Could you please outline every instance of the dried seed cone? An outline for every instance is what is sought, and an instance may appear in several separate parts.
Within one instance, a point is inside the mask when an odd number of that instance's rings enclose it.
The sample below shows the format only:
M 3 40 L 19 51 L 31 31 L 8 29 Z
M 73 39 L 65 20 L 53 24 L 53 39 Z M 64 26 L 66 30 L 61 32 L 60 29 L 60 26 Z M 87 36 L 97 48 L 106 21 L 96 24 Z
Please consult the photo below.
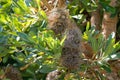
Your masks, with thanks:
M 68 26 L 67 24 L 68 20 L 68 11 L 66 9 L 56 8 L 52 10 L 48 13 L 48 28 L 54 31 L 56 35 L 59 34 L 60 34 L 64 33 L 66 29 Z
M 81 33 L 79 29 L 75 28 L 70 28 L 72 29 L 68 29 L 66 33 L 66 38 L 64 42 L 64 47 L 68 47 L 78 49 L 80 52 L 81 44 L 81 39 L 82 41 L 81 37 Z
M 13 67 L 14 66 L 10 66 L 6 68 L 5 69 L 5 77 L 11 80 L 23 80 L 19 71 L 17 71 L 19 70 Z
M 61 61 L 61 64 L 69 70 L 77 69 L 79 66 L 80 60 L 81 46 L 82 34 L 80 30 L 77 26 L 74 21 L 70 19 L 69 14 L 69 13 L 66 9 L 60 8 L 56 8 L 52 10 L 48 13 L 48 28 L 54 31 L 56 35 L 60 34 L 61 36 L 61 37 L 65 35 L 66 35 L 66 38 L 64 42 L 64 46 L 62 50 L 61 59 L 60 57 Z
M 67 69 L 71 71 L 71 70 L 76 69 L 78 69 L 80 61 L 80 54 L 78 49 L 68 47 L 64 47 L 62 51 L 61 60 L 62 65 L 66 67 Z

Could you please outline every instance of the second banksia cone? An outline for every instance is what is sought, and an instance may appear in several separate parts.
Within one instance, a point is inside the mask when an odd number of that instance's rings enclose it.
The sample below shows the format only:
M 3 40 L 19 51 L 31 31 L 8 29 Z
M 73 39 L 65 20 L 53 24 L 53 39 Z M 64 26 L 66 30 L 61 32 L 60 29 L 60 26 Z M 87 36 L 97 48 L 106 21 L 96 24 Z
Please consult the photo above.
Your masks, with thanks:
M 4 77 L 1 79 L 3 80 L 3 78 L 8 78 L 6 79 L 15 80 L 23 80 L 22 77 L 22 76 L 19 70 L 11 65 L 10 65 L 6 67 L 5 66 L 4 71 L 5 72 Z
M 80 61 L 80 57 L 79 50 L 74 48 L 66 47 L 65 46 L 62 50 L 61 61 L 62 65 L 66 67 L 67 69 L 71 71 L 72 70 L 77 69 L 79 66 Z

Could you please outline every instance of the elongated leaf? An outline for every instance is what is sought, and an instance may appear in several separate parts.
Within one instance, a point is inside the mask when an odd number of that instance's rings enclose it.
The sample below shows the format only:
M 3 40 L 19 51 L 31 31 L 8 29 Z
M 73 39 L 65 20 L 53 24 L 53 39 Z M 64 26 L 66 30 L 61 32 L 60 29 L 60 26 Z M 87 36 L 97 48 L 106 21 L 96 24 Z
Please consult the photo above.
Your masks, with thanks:
M 6 44 L 8 39 L 8 36 L 6 36 L 2 35 L 4 36 L 0 35 L 0 44 Z
M 110 67 L 108 65 L 104 64 L 102 64 L 101 67 L 105 70 L 110 73 L 111 71 Z
M 112 53 L 114 54 L 115 53 L 119 50 L 120 50 L 120 42 L 117 42 L 113 47 L 114 49 Z
M 108 60 L 115 60 L 120 59 L 120 52 L 116 53 L 115 53 L 111 55 L 106 59 Z
M 115 14 L 116 13 L 116 9 L 113 7 L 109 5 L 110 1 L 111 0 L 106 1 L 102 1 L 100 0 L 100 3 L 102 6 L 106 11 L 112 13 L 110 14 Z
M 105 51 L 104 57 L 108 56 L 112 53 L 114 49 L 113 46 L 115 42 L 115 39 L 111 37 L 113 36 L 111 35 L 110 35 L 106 43 L 106 47 L 104 53 Z
M 98 76 L 99 80 L 106 80 L 104 76 L 103 77 L 103 73 L 102 75 L 99 71 L 95 71 L 97 76 Z
M 110 73 L 111 71 L 110 67 L 104 66 L 102 66 L 103 69 Z
M 49 66 L 45 65 L 44 64 L 40 70 L 41 73 L 48 73 L 56 69 Z
M 0 32 L 2 32 L 3 31 L 3 27 L 1 25 L 0 27 Z
M 21 32 L 17 32 L 18 36 L 24 41 L 30 43 L 36 43 L 31 39 L 33 38 L 29 38 L 31 37 L 26 34 Z
M 90 27 L 90 22 L 87 22 L 86 31 L 88 31 Z
M 9 52 L 9 50 L 4 47 L 0 46 L 0 57 L 2 57 L 6 56 Z

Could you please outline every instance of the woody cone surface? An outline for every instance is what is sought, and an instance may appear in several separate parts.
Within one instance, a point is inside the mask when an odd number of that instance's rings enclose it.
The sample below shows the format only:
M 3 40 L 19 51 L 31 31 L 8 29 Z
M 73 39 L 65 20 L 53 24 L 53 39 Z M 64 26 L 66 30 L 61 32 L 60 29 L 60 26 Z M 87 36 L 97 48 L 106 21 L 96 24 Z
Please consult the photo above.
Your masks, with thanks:
M 58 35 L 62 36 L 66 35 L 66 38 L 64 42 L 64 46 L 62 50 L 61 59 L 61 64 L 69 70 L 77 69 L 79 67 L 80 59 L 80 55 L 81 49 L 80 51 L 81 45 L 81 39 L 82 41 L 81 34 L 82 34 L 80 30 L 74 22 L 74 21 L 70 19 L 69 14 L 69 13 L 66 9 L 60 8 L 54 8 L 56 9 L 51 10 L 48 15 L 48 28 L 54 31 L 56 35 Z

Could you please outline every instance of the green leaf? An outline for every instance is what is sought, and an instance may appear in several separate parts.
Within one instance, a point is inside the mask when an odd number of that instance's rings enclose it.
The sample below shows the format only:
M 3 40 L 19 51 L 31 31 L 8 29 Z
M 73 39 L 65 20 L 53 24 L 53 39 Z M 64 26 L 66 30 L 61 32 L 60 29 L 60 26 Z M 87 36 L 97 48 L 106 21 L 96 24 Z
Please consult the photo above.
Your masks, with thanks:
M 47 17 L 45 12 L 41 10 L 40 13 L 45 20 Z
M 78 15 L 71 16 L 74 18 L 77 19 L 82 19 L 83 15 L 84 14 L 80 14 Z
M 13 9 L 16 14 L 22 14 L 23 13 L 20 8 L 14 7 Z
M 24 0 L 18 0 L 17 3 L 24 11 L 29 12 L 29 10 Z
M 120 52 L 116 53 L 115 53 L 111 55 L 106 59 L 108 60 L 115 60 L 120 59 Z
M 91 0 L 79 0 L 87 7 L 88 4 L 89 6 L 90 1 Z
M 34 44 L 35 43 L 32 39 L 31 37 L 26 34 L 21 32 L 17 32 L 18 36 L 24 41 L 28 43 Z
M 98 76 L 99 80 L 106 80 L 104 76 L 103 77 L 103 73 L 102 75 L 99 71 L 95 71 L 97 76 Z
M 0 32 L 2 32 L 3 31 L 3 27 L 1 25 L 0 27 Z
M 6 56 L 9 52 L 9 50 L 4 47 L 0 46 L 0 57 L 2 57 Z
M 114 54 L 115 53 L 119 50 L 120 50 L 120 42 L 117 42 L 117 43 L 113 45 L 113 47 L 114 49 L 112 53 Z
M 8 36 L 6 36 L 2 35 L 4 36 L 0 35 L 0 44 L 6 44 L 8 39 Z
M 8 56 L 4 57 L 3 56 L 3 61 L 1 62 L 6 63 L 8 60 Z
M 17 59 L 20 61 L 24 61 L 26 57 L 23 53 L 18 52 L 15 54 Z
M 88 31 L 90 27 L 90 22 L 87 22 L 86 29 L 86 31 Z
M 88 42 L 88 36 L 86 32 L 84 32 L 83 39 L 87 40 Z
M 96 39 L 94 37 L 92 38 L 91 39 L 91 45 L 94 51 L 97 52 L 98 48 Z
M 109 74 L 111 71 L 111 70 L 110 66 L 107 66 L 109 65 L 103 62 L 98 62 L 98 63 L 101 67 L 102 68 L 108 72 Z
M 104 38 L 102 34 L 100 34 L 98 38 L 98 49 L 101 50 L 99 49 L 103 48 L 104 42 Z
M 111 55 L 114 49 L 113 46 L 115 42 L 115 40 L 112 36 L 111 34 L 107 40 L 106 45 L 104 52 L 104 57 L 106 57 L 110 55 L 110 53 Z
M 102 64 L 101 67 L 109 73 L 111 72 L 111 71 L 110 67 L 106 64 Z
M 66 34 L 62 39 L 60 43 L 61 46 L 65 45 L 64 44 L 65 38 L 66 40 Z
M 0 17 L 0 23 L 5 24 L 7 23 L 6 16 L 5 14 L 1 14 Z
M 47 65 L 43 65 L 41 69 L 40 70 L 41 73 L 48 73 L 56 69 L 54 68 L 53 68 Z
M 3 0 L 5 1 L 0 1 L 0 3 L 4 3 L 2 6 L 1 11 L 5 12 L 6 10 L 6 12 L 10 10 L 10 7 L 12 3 L 12 0 L 7 1 Z
M 100 3 L 105 10 L 106 11 L 112 13 L 110 14 L 115 14 L 116 12 L 116 8 L 113 7 L 109 5 L 110 1 L 100 1 Z

